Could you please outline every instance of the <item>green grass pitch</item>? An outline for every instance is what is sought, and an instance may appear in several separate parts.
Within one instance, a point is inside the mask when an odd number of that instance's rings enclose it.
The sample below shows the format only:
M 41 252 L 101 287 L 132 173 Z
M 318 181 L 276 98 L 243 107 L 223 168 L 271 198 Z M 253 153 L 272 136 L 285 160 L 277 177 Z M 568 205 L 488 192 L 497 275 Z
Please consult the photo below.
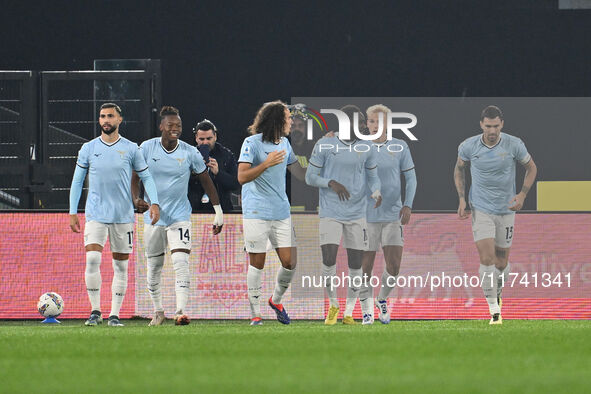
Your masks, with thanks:
M 294 321 L 289 327 L 270 320 L 260 327 L 250 327 L 246 321 L 193 321 L 189 326 L 174 326 L 170 320 L 162 327 L 147 327 L 147 320 L 125 320 L 126 327 L 85 327 L 77 321 L 64 321 L 60 326 L 45 326 L 38 322 L 0 321 L 0 392 L 12 393 L 21 392 L 241 392 L 399 392 L 403 393 L 450 392 L 532 392 L 589 392 L 589 374 L 591 370 L 591 321 L 506 320 L 502 326 L 489 326 L 487 321 L 393 321 L 390 325 L 356 326 L 324 326 L 322 322 Z

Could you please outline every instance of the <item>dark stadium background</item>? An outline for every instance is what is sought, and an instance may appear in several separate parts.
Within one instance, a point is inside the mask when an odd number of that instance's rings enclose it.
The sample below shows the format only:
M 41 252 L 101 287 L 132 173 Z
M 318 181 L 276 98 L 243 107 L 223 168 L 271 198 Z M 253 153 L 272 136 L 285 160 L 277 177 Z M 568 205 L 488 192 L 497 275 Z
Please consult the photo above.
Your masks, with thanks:
M 589 96 L 591 88 L 590 58 L 591 10 L 559 10 L 557 0 L 533 1 L 458 1 L 348 2 L 280 1 L 216 2 L 174 1 L 14 2 L 4 4 L 0 13 L 0 70 L 92 70 L 94 59 L 149 58 L 162 59 L 163 103 L 180 107 L 184 122 L 184 140 L 191 141 L 191 126 L 204 117 L 213 120 L 221 131 L 220 141 L 237 152 L 255 111 L 263 102 L 278 98 L 286 100 L 294 96 L 312 97 L 449 96 L 566 97 Z M 539 167 L 538 180 L 585 180 L 590 163 L 586 153 L 591 139 L 587 124 L 581 124 L 580 135 L 561 138 L 561 130 L 543 140 L 535 138 L 535 131 L 516 130 L 515 134 L 523 136 Z M 414 209 L 456 209 L 456 198 L 452 180 L 453 159 L 446 179 L 422 170 Z M 478 130 L 454 130 L 442 140 L 440 150 L 453 156 L 460 141 Z M 525 208 L 535 210 L 535 197 L 529 196 Z M 417 151 L 414 162 L 426 162 Z M 565 152 L 565 160 L 557 159 L 557 152 Z M 547 145 L 547 139 L 552 139 L 558 148 Z

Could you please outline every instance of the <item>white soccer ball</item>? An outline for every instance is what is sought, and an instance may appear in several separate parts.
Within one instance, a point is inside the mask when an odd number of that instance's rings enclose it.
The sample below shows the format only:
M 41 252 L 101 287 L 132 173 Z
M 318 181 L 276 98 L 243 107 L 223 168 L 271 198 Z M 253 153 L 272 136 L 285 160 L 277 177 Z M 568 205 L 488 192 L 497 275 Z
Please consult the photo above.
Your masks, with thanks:
M 37 306 L 40 314 L 45 317 L 56 317 L 60 315 L 63 311 L 64 307 L 64 303 L 62 297 L 58 294 L 54 292 L 43 293 L 40 298 Z

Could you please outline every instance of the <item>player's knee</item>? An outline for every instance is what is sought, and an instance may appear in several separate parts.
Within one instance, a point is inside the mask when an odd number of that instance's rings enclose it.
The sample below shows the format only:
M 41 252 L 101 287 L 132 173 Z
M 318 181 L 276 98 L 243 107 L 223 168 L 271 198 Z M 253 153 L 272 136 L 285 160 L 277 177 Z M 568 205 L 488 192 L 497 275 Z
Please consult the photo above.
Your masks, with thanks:
M 480 260 L 481 264 L 486 266 L 491 265 L 493 265 L 495 262 L 495 255 L 489 254 L 491 255 L 487 254 L 486 255 L 482 255 L 480 256 Z
M 89 273 L 94 273 L 99 272 L 100 268 L 101 260 L 101 252 L 95 251 L 88 251 L 90 252 L 86 252 L 86 272 Z
M 285 261 L 280 262 L 285 269 L 291 270 L 295 269 L 296 263 L 295 265 L 295 261 L 289 260 Z
M 189 267 L 188 254 L 183 252 L 176 252 L 171 255 L 171 259 L 173 264 L 173 268 L 177 273 L 180 272 L 185 272 L 185 270 L 188 274 Z
M 386 269 L 389 275 L 393 276 L 397 276 L 399 273 L 400 268 L 400 264 L 387 264 Z
M 122 275 L 126 275 L 127 273 L 128 264 L 128 260 L 119 260 L 113 259 L 113 266 L 114 274 Z

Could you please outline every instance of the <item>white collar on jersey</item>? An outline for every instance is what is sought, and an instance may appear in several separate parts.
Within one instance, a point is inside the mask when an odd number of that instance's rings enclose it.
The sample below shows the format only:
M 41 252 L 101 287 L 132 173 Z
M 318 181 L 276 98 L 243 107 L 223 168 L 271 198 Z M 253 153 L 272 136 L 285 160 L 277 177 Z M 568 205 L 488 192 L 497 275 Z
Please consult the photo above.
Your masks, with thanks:
M 492 149 L 498 145 L 500 144 L 502 137 L 502 133 L 500 133 L 498 141 L 494 145 L 490 146 L 485 143 L 483 137 L 483 135 L 481 136 L 480 141 L 484 146 L 490 149 Z
M 103 143 L 108 146 L 111 146 L 115 144 L 120 141 L 121 137 L 120 135 L 119 138 L 115 141 L 111 143 L 105 142 L 102 138 L 102 136 L 99 136 L 99 138 L 101 141 Z
M 165 152 L 169 154 L 174 152 L 178 148 L 180 144 L 178 140 L 177 139 L 177 143 L 174 149 L 170 150 L 170 151 L 165 148 L 162 144 L 161 140 L 159 140 L 159 143 L 162 148 Z

